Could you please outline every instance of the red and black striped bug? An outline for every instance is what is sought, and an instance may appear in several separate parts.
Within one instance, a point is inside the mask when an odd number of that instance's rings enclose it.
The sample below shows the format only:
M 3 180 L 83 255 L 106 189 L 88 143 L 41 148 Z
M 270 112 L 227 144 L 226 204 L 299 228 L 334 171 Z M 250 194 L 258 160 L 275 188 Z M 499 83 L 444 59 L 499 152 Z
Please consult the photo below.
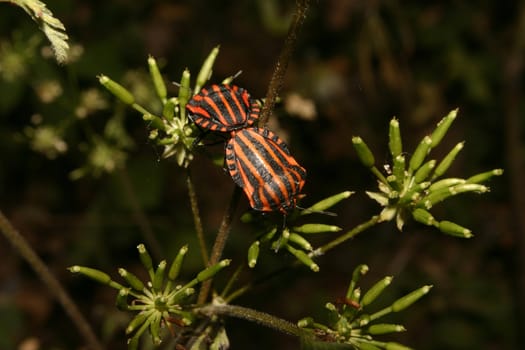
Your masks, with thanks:
M 244 89 L 234 85 L 214 84 L 207 88 L 203 88 L 199 93 L 194 95 L 187 104 L 186 108 L 189 112 L 190 119 L 197 125 L 205 130 L 224 132 L 229 132 L 251 126 L 258 119 L 260 111 L 260 105 L 253 99 L 251 99 L 249 93 Z
M 232 137 L 226 145 L 225 157 L 227 170 L 235 183 L 243 189 L 253 209 L 264 212 L 279 211 L 284 214 L 295 208 L 297 199 L 305 182 L 306 172 L 291 155 L 285 143 L 274 133 L 264 128 L 252 127 L 232 132 Z

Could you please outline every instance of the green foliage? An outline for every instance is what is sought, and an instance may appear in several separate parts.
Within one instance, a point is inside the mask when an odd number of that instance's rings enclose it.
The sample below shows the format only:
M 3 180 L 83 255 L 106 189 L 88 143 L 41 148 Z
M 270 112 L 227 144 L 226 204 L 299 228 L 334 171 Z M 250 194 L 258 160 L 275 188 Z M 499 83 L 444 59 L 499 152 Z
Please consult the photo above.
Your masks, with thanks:
M 67 43 L 68 38 L 65 27 L 61 21 L 54 17 L 51 11 L 46 7 L 45 3 L 38 0 L 10 0 L 9 2 L 21 7 L 37 23 L 50 42 L 56 59 L 60 63 L 65 63 L 68 57 L 69 44 Z

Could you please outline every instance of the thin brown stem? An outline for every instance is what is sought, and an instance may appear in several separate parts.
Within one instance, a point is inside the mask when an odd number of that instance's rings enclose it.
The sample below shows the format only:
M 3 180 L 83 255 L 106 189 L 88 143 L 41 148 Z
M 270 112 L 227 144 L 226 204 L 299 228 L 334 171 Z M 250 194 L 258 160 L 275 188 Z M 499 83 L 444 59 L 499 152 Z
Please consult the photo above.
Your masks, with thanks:
M 289 62 L 297 40 L 298 34 L 303 24 L 309 5 L 309 0 L 296 0 L 296 8 L 292 22 L 287 34 L 284 44 L 275 66 L 269 85 L 259 121 L 259 126 L 265 126 L 273 109 L 282 87 L 285 73 L 287 69 Z
M 209 256 L 205 238 L 201 219 L 198 204 L 197 197 L 194 186 L 192 181 L 190 173 L 188 169 L 186 179 L 190 201 L 193 218 L 197 237 L 204 265 L 205 266 L 209 266 Z
M 91 349 L 96 350 L 102 350 L 103 348 L 89 324 L 80 312 L 76 305 L 59 282 L 31 247 L 24 237 L 16 230 L 0 210 L 0 230 L 2 233 L 13 246 L 18 253 L 22 256 L 44 283 L 55 297 L 60 303 L 79 331 Z
M 236 186 L 233 192 L 230 204 L 223 218 L 220 226 L 212 249 L 208 266 L 212 266 L 220 261 L 231 228 L 231 224 L 240 196 L 241 192 L 240 188 Z M 204 282 L 201 286 L 200 292 L 197 300 L 197 304 L 200 305 L 204 304 L 209 294 L 211 287 L 212 279 L 211 279 Z
M 138 226 L 147 245 L 149 250 L 157 261 L 161 261 L 163 257 L 161 245 L 156 238 L 150 223 L 141 206 L 126 169 L 125 168 L 118 172 L 120 180 L 123 186 L 125 195 L 126 195 L 132 211 L 132 216 Z

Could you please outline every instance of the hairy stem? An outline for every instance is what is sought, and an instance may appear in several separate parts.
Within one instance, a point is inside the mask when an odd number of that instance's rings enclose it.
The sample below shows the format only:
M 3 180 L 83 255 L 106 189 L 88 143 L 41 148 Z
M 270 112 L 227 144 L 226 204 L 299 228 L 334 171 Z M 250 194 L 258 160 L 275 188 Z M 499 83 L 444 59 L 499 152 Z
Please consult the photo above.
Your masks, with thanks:
M 212 249 L 208 266 L 212 266 L 220 261 L 230 230 L 232 221 L 238 202 L 240 198 L 241 190 L 239 187 L 235 186 L 229 206 L 223 218 L 220 226 Z M 200 305 L 204 304 L 211 288 L 212 279 L 203 282 L 196 304 Z
M 198 204 L 197 197 L 191 176 L 191 175 L 188 169 L 186 180 L 193 218 L 197 237 L 204 265 L 205 266 L 209 266 L 209 257 L 207 248 L 201 219 Z
M 310 334 L 294 324 L 290 322 L 272 315 L 248 308 L 235 305 L 229 305 L 225 304 L 221 305 L 215 305 L 211 304 L 196 310 L 208 316 L 219 315 L 240 318 L 274 329 L 287 334 L 299 337 L 310 336 Z
M 132 211 L 132 216 L 138 226 L 147 245 L 149 250 L 157 261 L 159 261 L 163 258 L 161 246 L 154 234 L 150 223 L 141 206 L 126 169 L 122 169 L 119 173 L 119 179 L 122 184 L 130 206 Z
M 293 52 L 299 31 L 304 21 L 309 5 L 309 0 L 296 0 L 296 8 L 293 19 L 285 40 L 284 45 L 276 63 L 269 85 L 259 121 L 259 126 L 265 126 L 274 107 L 276 99 L 278 96 L 282 87 L 285 73 L 287 69 L 292 53 Z
M 44 283 L 55 297 L 60 303 L 79 331 L 91 349 L 96 350 L 102 350 L 103 348 L 89 324 L 80 312 L 75 304 L 59 282 L 21 234 L 15 229 L 0 210 L 0 230 L 2 233 L 13 246 L 18 253 L 22 256 Z

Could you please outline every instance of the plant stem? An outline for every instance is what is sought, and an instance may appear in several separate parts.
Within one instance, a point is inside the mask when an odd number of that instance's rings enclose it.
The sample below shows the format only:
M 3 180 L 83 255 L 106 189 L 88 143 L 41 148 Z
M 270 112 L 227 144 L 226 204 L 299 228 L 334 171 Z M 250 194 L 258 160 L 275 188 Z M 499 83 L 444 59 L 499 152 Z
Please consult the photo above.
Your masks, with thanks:
M 55 277 L 44 263 L 38 256 L 25 239 L 11 224 L 0 210 L 0 230 L 7 239 L 13 246 L 18 253 L 22 256 L 44 283 L 62 306 L 88 344 L 91 349 L 96 350 L 102 350 L 103 348 L 89 324 L 80 312 L 75 304 L 60 283 Z
M 188 189 L 188 193 L 190 200 L 191 207 L 195 228 L 196 233 L 204 265 L 205 266 L 209 266 L 209 257 L 207 248 L 201 219 L 198 204 L 197 197 L 194 186 L 192 181 L 191 174 L 189 170 L 187 170 L 187 174 L 186 181 Z
M 315 256 L 322 255 L 328 251 L 348 240 L 379 222 L 379 216 L 375 215 L 367 221 L 357 226 L 351 230 L 328 243 L 316 249 L 312 255 Z
M 154 258 L 158 261 L 162 260 L 162 249 L 160 244 L 154 234 L 151 225 L 140 204 L 126 168 L 124 168 L 118 172 L 120 180 L 124 188 L 124 192 L 128 198 L 128 201 L 132 211 L 134 219 L 139 227 L 148 249 L 152 254 Z
M 269 85 L 264 104 L 262 108 L 261 115 L 259 119 L 259 126 L 265 126 L 274 107 L 276 99 L 279 94 L 283 84 L 284 76 L 290 60 L 297 38 L 300 29 L 304 21 L 309 5 L 309 0 L 296 0 L 296 8 L 292 22 L 287 34 L 284 44 L 275 66 Z
M 311 336 L 310 334 L 294 324 L 290 322 L 272 315 L 248 308 L 235 305 L 230 305 L 226 304 L 218 305 L 211 304 L 195 310 L 209 316 L 216 315 L 220 315 L 239 318 L 260 324 L 269 328 L 271 328 L 287 334 L 299 337 Z
M 241 191 L 239 187 L 235 186 L 229 206 L 223 218 L 216 237 L 211 253 L 210 259 L 208 263 L 208 267 L 214 265 L 220 261 L 230 230 L 233 217 L 240 197 Z M 212 278 L 202 283 L 199 295 L 197 300 L 197 304 L 200 305 L 204 304 L 211 288 Z

